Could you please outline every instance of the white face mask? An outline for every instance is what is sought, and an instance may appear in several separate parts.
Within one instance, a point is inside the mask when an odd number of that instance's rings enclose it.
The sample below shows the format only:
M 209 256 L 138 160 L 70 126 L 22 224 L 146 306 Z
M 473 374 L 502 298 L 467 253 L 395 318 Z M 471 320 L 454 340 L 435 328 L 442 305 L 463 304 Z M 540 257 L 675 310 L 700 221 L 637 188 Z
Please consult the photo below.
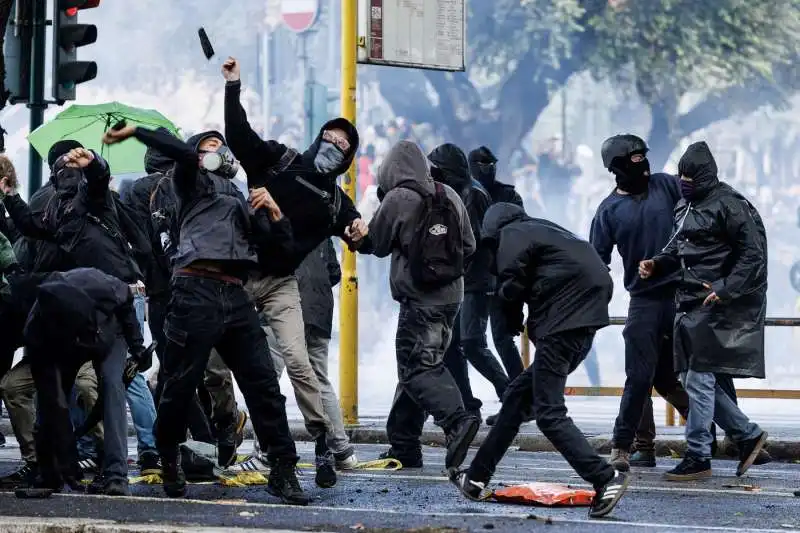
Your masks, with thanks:
M 340 167 L 345 161 L 345 154 L 335 145 L 327 141 L 322 141 L 320 145 L 314 160 L 315 168 L 321 173 L 326 174 L 334 171 Z

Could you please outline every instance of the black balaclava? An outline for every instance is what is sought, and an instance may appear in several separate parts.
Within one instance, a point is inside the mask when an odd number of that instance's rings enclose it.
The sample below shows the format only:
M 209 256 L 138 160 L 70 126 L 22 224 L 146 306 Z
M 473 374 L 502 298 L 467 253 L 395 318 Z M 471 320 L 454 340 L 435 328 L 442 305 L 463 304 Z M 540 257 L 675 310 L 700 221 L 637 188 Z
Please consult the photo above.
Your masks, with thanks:
M 679 175 L 692 179 L 692 181 L 680 180 L 682 196 L 689 202 L 700 200 L 706 196 L 715 187 L 719 184 L 718 173 L 718 167 L 707 143 L 702 141 L 691 144 L 680 159 L 678 167 Z
M 494 183 L 496 179 L 496 167 L 497 159 L 488 147 L 482 146 L 470 152 L 468 157 L 470 170 L 472 177 L 481 183 L 485 188 L 489 189 Z
M 52 169 L 58 159 L 73 149 L 79 148 L 83 148 L 82 144 L 75 140 L 67 139 L 58 141 L 51 146 L 48 153 L 48 166 Z
M 601 149 L 601 154 L 604 166 L 615 175 L 618 188 L 630 194 L 641 194 L 647 191 L 649 183 L 650 169 L 649 160 L 645 157 L 640 162 L 631 162 L 631 157 L 638 154 L 646 156 L 648 148 L 644 140 L 634 135 L 627 134 L 611 137 L 605 141 Z

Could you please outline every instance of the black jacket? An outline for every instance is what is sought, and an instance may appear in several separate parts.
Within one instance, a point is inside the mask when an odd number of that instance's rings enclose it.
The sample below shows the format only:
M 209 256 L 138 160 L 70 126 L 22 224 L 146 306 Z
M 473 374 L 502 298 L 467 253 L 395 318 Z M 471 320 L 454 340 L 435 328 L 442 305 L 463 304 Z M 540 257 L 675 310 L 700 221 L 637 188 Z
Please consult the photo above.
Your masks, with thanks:
M 146 230 L 154 256 L 145 274 L 148 297 L 157 297 L 168 293 L 171 274 L 171 258 L 176 254 L 179 232 L 176 198 L 171 177 L 174 162 L 153 148 L 148 148 L 145 157 L 145 170 L 149 174 L 134 181 L 130 191 L 126 198 L 126 203 L 137 215 Z
M 728 185 L 718 180 L 716 163 L 707 145 L 701 142 L 690 146 L 679 163 L 680 175 L 693 178 L 696 189 L 691 201 L 681 199 L 675 209 L 675 236 L 662 254 L 654 257 L 656 264 L 654 275 L 663 276 L 680 269 L 681 275 L 677 296 L 678 310 L 675 340 L 675 371 L 688 370 L 723 373 L 739 377 L 765 378 L 764 350 L 767 284 L 767 241 L 765 229 L 759 213 L 747 199 Z M 708 283 L 721 301 L 711 306 L 703 306 L 703 302 L 711 291 L 703 285 Z
M 308 255 L 301 264 L 296 272 L 301 299 L 302 312 L 306 331 L 323 338 L 331 338 L 334 304 L 332 289 L 341 281 L 341 270 L 331 238 L 327 239 Z
M 180 240 L 172 264 L 174 269 L 184 268 L 198 261 L 210 261 L 223 265 L 227 273 L 245 279 L 249 271 L 257 267 L 258 261 L 250 241 L 253 228 L 251 223 L 248 203 L 233 181 L 201 170 L 199 166 L 198 147 L 203 139 L 213 135 L 223 139 L 221 134 L 214 132 L 201 133 L 190 138 L 185 143 L 165 132 L 149 130 L 139 127 L 135 134 L 136 138 L 149 147 L 154 148 L 176 163 L 172 179 L 177 201 Z
M 141 266 L 147 263 L 151 252 L 149 244 L 137 221 L 123 206 L 117 194 L 109 189 L 110 175 L 108 164 L 96 153 L 95 159 L 83 170 L 54 167 L 54 187 L 35 199 L 38 204 L 29 206 L 16 195 L 6 198 L 5 204 L 21 233 L 31 239 L 53 243 L 57 248 L 44 246 L 36 250 L 37 257 L 41 251 L 47 254 L 46 258 L 36 257 L 34 271 L 68 270 L 74 267 L 96 268 L 129 284 L 144 278 Z M 68 182 L 64 187 L 58 182 Z
M 488 192 L 478 183 L 474 183 L 471 177 L 467 159 L 462 150 L 453 144 L 447 143 L 436 148 L 428 156 L 428 160 L 436 167 L 432 171 L 433 178 L 451 187 L 460 195 L 466 208 L 477 247 L 475 253 L 469 258 L 464 275 L 464 292 L 476 292 L 489 293 L 494 290 L 494 280 L 490 273 L 491 253 L 480 241 L 482 224 L 486 213 L 492 202 Z
M 241 83 L 231 81 L 226 85 L 225 108 L 225 132 L 230 148 L 247 174 L 249 187 L 266 187 L 290 222 L 293 235 L 292 249 L 270 254 L 273 259 L 269 264 L 262 264 L 262 272 L 272 275 L 288 275 L 294 272 L 306 256 L 328 237 L 337 236 L 344 238 L 345 228 L 360 217 L 351 200 L 336 183 L 336 178 L 345 173 L 351 164 L 358 147 L 358 134 L 354 126 L 344 119 L 334 119 L 323 126 L 314 142 L 304 153 L 292 158 L 286 155 L 288 147 L 273 140 L 264 141 L 252 130 L 240 101 Z M 324 174 L 316 170 L 314 162 L 321 141 L 322 131 L 331 128 L 340 128 L 347 132 L 351 142 L 350 150 L 342 164 L 332 172 Z
M 492 203 L 511 203 L 523 207 L 523 202 L 520 195 L 516 191 L 514 186 L 496 181 L 496 166 L 497 160 L 493 153 L 486 147 L 481 147 L 471 151 L 468 156 L 470 169 L 473 178 L 480 182 L 491 197 Z
M 80 268 L 64 272 L 55 272 L 39 278 L 40 283 L 36 286 L 23 280 L 12 280 L 12 290 L 26 286 L 35 291 L 36 297 L 24 328 L 25 345 L 50 349 L 72 344 L 93 359 L 104 357 L 121 332 L 133 353 L 143 351 L 143 340 L 133 304 L 133 296 L 127 284 L 94 268 Z M 31 301 L 31 294 L 19 298 L 19 301 Z
M 517 305 L 520 309 L 524 303 L 528 303 L 528 330 L 531 338 L 536 339 L 564 331 L 582 328 L 602 328 L 609 324 L 608 306 L 613 292 L 613 284 L 608 269 L 591 244 L 577 237 L 565 229 L 549 221 L 528 217 L 522 208 L 512 204 L 502 203 L 490 207 L 483 225 L 483 233 L 486 244 L 496 251 L 494 263 L 498 277 L 498 297 L 509 305 Z

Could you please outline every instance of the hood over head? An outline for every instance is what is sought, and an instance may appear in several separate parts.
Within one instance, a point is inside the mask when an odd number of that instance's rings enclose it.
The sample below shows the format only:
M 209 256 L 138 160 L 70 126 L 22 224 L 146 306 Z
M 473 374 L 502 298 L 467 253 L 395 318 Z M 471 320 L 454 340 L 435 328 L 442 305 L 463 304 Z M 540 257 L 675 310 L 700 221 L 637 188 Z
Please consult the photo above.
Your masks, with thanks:
M 77 148 L 83 148 L 83 145 L 78 141 L 70 139 L 66 139 L 58 141 L 51 146 L 48 153 L 48 164 L 51 169 L 53 169 L 54 165 L 59 158 L 67 153 L 71 150 Z
M 472 177 L 480 182 L 483 186 L 488 188 L 495 182 L 496 176 L 496 165 L 497 159 L 488 147 L 482 146 L 477 149 L 473 150 L 469 153 L 469 166 Z
M 316 159 L 321 146 L 323 142 L 323 134 L 326 130 L 339 129 L 343 130 L 347 135 L 349 143 L 349 150 L 344 154 L 344 158 L 333 170 L 325 173 L 333 179 L 345 173 L 350 166 L 358 151 L 360 139 L 357 129 L 351 122 L 344 118 L 340 117 L 326 122 L 320 129 L 316 138 L 303 155 L 304 159 L 312 161 Z
M 146 172 L 150 174 L 157 174 L 155 173 L 165 174 L 172 169 L 174 165 L 174 161 L 166 157 L 159 151 L 151 147 L 148 147 L 145 154 L 144 163 Z M 159 127 L 156 131 L 173 135 L 167 128 Z
M 461 195 L 471 186 L 471 179 L 468 160 L 463 151 L 457 146 L 451 143 L 446 143 L 437 147 L 428 155 L 428 159 L 435 168 L 431 170 L 431 174 L 435 181 L 439 181 L 449 186 Z
M 59 325 L 59 329 L 71 333 L 87 330 L 95 322 L 95 302 L 86 292 L 68 283 L 60 276 L 52 276 L 39 286 L 37 300 L 42 316 L 50 318 Z
M 195 152 L 199 152 L 199 146 L 202 141 L 209 138 L 217 138 L 222 141 L 223 146 L 227 146 L 227 143 L 223 134 L 218 131 L 214 130 L 210 130 L 190 136 L 185 142 L 194 149 Z
M 524 209 L 516 204 L 501 202 L 493 205 L 486 211 L 483 222 L 481 232 L 482 241 L 497 241 L 501 229 L 510 223 L 529 219 Z
M 395 144 L 386 155 L 377 172 L 378 189 L 385 195 L 402 182 L 411 180 L 423 182 L 431 180 L 424 154 L 417 144 L 404 140 Z
M 693 187 L 692 199 L 699 199 L 706 195 L 715 187 L 719 184 L 717 164 L 706 142 L 702 141 L 692 144 L 688 147 L 679 162 L 678 167 L 679 175 L 692 179 Z

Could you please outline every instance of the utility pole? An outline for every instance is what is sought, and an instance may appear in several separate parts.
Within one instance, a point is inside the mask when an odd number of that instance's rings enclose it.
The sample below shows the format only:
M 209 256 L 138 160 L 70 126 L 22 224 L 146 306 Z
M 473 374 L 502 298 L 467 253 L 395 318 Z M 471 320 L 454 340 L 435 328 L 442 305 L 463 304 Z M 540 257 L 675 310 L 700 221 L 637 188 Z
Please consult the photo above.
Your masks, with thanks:
M 358 283 L 355 254 L 345 246 L 343 251 L 342 278 L 340 297 L 340 403 L 345 423 L 349 425 L 358 424 Z M 355 124 L 356 118 L 357 50 L 357 0 L 341 0 L 341 91 L 340 96 L 342 117 Z M 355 160 L 343 177 L 343 188 L 350 198 L 355 204 L 356 198 L 356 173 Z
M 44 76 L 46 53 L 46 26 L 47 22 L 46 11 L 47 4 L 46 0 L 32 0 L 32 15 L 31 19 L 32 29 L 31 54 L 30 87 L 28 108 L 30 108 L 30 131 L 32 132 L 44 123 L 44 113 L 48 105 L 44 97 Z M 42 179 L 42 161 L 37 151 L 30 145 L 29 150 L 29 167 L 28 190 L 29 198 L 41 187 Z

